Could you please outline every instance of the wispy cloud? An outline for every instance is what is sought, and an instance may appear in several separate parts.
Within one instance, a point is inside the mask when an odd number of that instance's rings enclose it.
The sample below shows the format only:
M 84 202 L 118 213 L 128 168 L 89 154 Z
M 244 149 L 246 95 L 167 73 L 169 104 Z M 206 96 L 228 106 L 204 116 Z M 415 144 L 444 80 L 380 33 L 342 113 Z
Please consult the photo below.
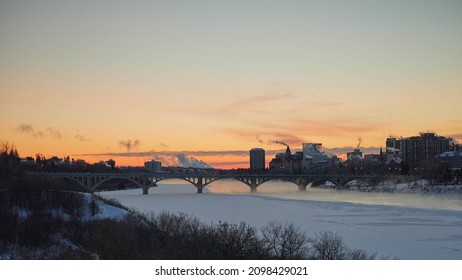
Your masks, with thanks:
M 343 155 L 349 152 L 351 152 L 357 147 L 349 146 L 344 146 L 342 147 L 322 148 L 323 151 L 331 153 L 337 155 Z M 369 154 L 373 153 L 375 154 L 379 152 L 380 148 L 381 147 L 360 147 L 360 149 L 363 153 L 364 154 Z
M 30 133 L 34 134 L 34 130 L 32 125 L 30 124 L 19 124 L 16 128 L 15 130 L 22 133 Z
M 46 130 L 46 134 L 52 137 L 53 138 L 57 139 L 61 139 L 62 137 L 62 136 L 59 130 L 54 129 L 50 127 L 49 126 Z
M 223 128 L 222 131 L 230 135 L 237 137 L 249 139 L 255 139 L 257 143 L 269 145 L 285 143 L 282 145 L 287 145 L 291 146 L 294 145 L 298 145 L 306 141 L 305 139 L 297 135 L 278 130 L 271 131 L 268 129 L 263 129 L 259 131 L 254 129 L 243 129 Z
M 152 151 L 128 152 L 119 152 L 121 153 L 113 152 L 103 153 L 81 154 L 77 154 L 73 156 L 106 156 L 129 157 L 151 157 L 155 158 L 157 156 L 170 156 L 180 154 L 185 154 L 189 156 L 217 156 L 238 155 L 236 156 L 244 155 L 248 155 L 249 151 L 247 150 L 242 150 L 220 151 L 162 151 L 158 151 L 150 150 Z
M 324 101 L 323 101 L 313 101 L 312 103 L 318 106 L 327 107 L 331 107 L 343 105 L 343 103 L 341 102 Z
M 384 126 L 378 123 L 369 123 L 350 121 L 346 118 L 345 119 L 320 121 L 316 120 L 302 120 L 294 121 L 291 125 L 290 123 L 288 129 L 295 129 L 295 131 L 307 131 L 313 133 L 314 135 L 329 136 L 348 133 L 353 133 L 358 134 L 370 132 L 375 131 L 381 131 Z
M 168 149 L 169 147 L 170 146 L 164 143 L 160 143 L 159 146 L 163 149 Z
M 263 94 L 255 95 L 249 97 L 243 98 L 234 102 L 231 103 L 226 106 L 228 108 L 235 108 L 250 107 L 259 104 L 288 99 L 291 99 L 295 97 L 295 95 L 291 93 L 267 93 Z
M 236 119 L 241 119 L 242 115 L 248 115 L 249 113 L 260 116 L 264 114 L 267 115 L 276 113 L 273 109 L 267 108 L 271 103 L 283 101 L 289 99 L 295 98 L 296 95 L 289 93 L 265 93 L 263 94 L 257 94 L 244 97 L 237 97 L 233 100 L 221 101 L 217 102 L 213 107 L 209 107 L 205 110 L 195 107 L 190 107 L 182 109 L 180 113 L 184 114 L 193 115 L 204 117 L 224 118 L 228 119 L 232 117 Z M 285 107 L 280 107 L 280 111 L 284 111 L 288 109 Z M 246 122 L 250 120 L 246 118 Z
M 21 133 L 33 135 L 31 136 L 36 137 L 50 137 L 56 139 L 62 139 L 62 135 L 60 131 L 51 127 L 48 127 L 44 130 L 35 130 L 33 126 L 30 124 L 19 124 L 14 130 Z
M 152 159 L 161 161 L 167 165 L 172 165 L 172 163 L 179 160 L 179 155 L 183 155 L 187 158 L 207 158 L 207 160 L 215 158 L 215 160 L 210 161 L 215 165 L 228 162 L 224 159 L 228 158 L 232 161 L 235 161 L 240 158 L 242 162 L 248 162 L 249 152 L 249 150 L 222 150 L 204 151 L 200 150 L 184 151 L 155 151 L 155 150 L 135 152 L 113 152 L 101 153 L 79 154 L 73 154 L 74 157 L 111 157 L 115 158 L 119 157 L 124 158 L 141 158 L 145 160 L 149 160 Z M 271 158 L 277 153 L 283 152 L 285 149 L 272 149 L 266 151 L 267 158 Z
M 74 138 L 79 141 L 81 142 L 85 142 L 90 141 L 87 137 L 86 135 L 76 134 Z
M 326 138 L 350 139 L 353 143 L 357 142 L 352 139 L 357 139 L 359 134 L 368 141 L 370 136 L 377 132 L 381 133 L 386 126 L 380 123 L 365 122 L 361 123 L 351 120 L 351 122 L 347 117 L 342 120 L 311 120 L 301 119 L 289 121 L 273 122 L 261 122 L 257 124 L 250 124 L 245 128 L 231 128 L 227 127 L 221 128 L 222 133 L 245 140 L 248 142 L 254 141 L 255 145 L 264 146 L 282 142 L 288 145 L 292 148 L 300 147 L 302 143 L 319 142 Z

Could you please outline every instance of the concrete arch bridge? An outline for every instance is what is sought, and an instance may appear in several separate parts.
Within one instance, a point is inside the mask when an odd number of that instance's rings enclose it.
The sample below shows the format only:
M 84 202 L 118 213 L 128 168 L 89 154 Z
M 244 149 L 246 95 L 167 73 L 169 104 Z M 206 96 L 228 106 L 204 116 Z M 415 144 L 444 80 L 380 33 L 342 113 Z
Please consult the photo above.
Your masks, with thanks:
M 122 179 L 133 183 L 143 190 L 143 194 L 148 194 L 149 188 L 154 187 L 160 181 L 171 179 L 180 179 L 189 182 L 197 188 L 198 193 L 202 193 L 204 188 L 212 182 L 222 179 L 233 179 L 241 182 L 247 185 L 253 193 L 259 186 L 266 182 L 273 180 L 277 180 L 291 182 L 298 186 L 298 190 L 305 191 L 307 187 L 310 183 L 317 182 L 325 182 L 329 181 L 339 187 L 343 187 L 351 181 L 356 180 L 367 182 L 375 181 L 376 182 L 383 181 L 395 178 L 397 176 L 369 175 L 311 175 L 307 174 L 295 175 L 259 174 L 233 174 L 223 175 L 199 173 L 29 173 L 28 175 L 38 176 L 48 179 L 67 179 L 76 182 L 88 192 L 93 193 L 104 183 L 114 179 Z

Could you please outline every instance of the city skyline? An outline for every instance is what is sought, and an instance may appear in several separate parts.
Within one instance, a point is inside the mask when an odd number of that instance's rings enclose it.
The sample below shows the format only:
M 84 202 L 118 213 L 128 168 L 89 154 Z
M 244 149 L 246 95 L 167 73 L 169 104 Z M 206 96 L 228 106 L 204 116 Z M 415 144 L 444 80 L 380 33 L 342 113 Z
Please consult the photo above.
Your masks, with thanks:
M 132 1 L 68 2 L 47 0 L 39 2 L 0 1 L 0 33 L 2 37 L 0 74 L 0 140 L 15 144 L 22 156 L 34 156 L 37 152 L 49 156 L 71 156 L 91 161 L 115 159 L 118 165 L 142 165 L 156 155 L 167 158 L 179 153 L 202 160 L 217 168 L 248 167 L 248 151 L 255 146 L 276 152 L 283 149 L 274 141 L 282 141 L 297 149 L 305 142 L 322 143 L 327 150 L 340 151 L 352 150 L 362 138 L 362 146 L 378 150 L 389 135 L 412 136 L 422 131 L 430 131 L 462 142 L 462 116 L 460 112 L 462 85 L 462 32 L 462 3 L 457 1 L 348 1 L 239 1 L 231 3 L 216 1 Z

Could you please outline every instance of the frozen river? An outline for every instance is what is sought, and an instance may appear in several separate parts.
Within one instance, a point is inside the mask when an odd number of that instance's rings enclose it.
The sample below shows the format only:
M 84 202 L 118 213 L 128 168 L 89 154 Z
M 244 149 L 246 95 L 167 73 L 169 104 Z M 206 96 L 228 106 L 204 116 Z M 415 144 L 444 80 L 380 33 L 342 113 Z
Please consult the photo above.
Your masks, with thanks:
M 197 194 L 195 187 L 180 181 L 168 181 L 155 188 L 151 188 L 148 195 L 142 195 L 140 189 L 106 192 L 100 193 L 105 196 L 118 199 L 124 205 L 135 208 L 142 212 L 182 212 L 197 217 L 205 223 L 215 223 L 222 221 L 237 223 L 242 221 L 259 228 L 271 221 L 288 222 L 296 225 L 310 236 L 322 231 L 336 232 L 343 237 L 347 245 L 353 248 L 377 252 L 381 256 L 409 259 L 462 259 L 462 209 L 460 196 L 456 195 L 369 193 L 310 188 L 305 192 L 299 192 L 296 186 L 280 182 L 269 182 L 261 185 L 256 193 L 250 193 L 248 186 L 232 181 L 218 181 L 208 187 L 204 194 Z
M 287 182 L 270 181 L 259 186 L 257 192 L 252 195 L 286 199 L 337 202 L 348 202 L 357 204 L 397 206 L 430 209 L 441 209 L 462 211 L 462 194 L 453 193 L 449 194 L 406 193 L 367 192 L 315 188 L 307 188 L 307 191 L 299 191 L 295 184 Z M 232 180 L 220 180 L 212 183 L 207 189 L 213 193 L 243 195 L 249 195 L 249 187 L 239 182 Z M 175 183 L 182 183 L 180 180 Z

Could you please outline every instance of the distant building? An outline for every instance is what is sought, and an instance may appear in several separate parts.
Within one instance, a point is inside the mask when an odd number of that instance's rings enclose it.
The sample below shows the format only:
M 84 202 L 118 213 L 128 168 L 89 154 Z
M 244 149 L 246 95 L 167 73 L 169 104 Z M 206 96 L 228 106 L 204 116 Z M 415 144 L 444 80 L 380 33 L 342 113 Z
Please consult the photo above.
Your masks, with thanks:
M 380 154 L 368 154 L 364 155 L 364 161 L 369 164 L 377 164 L 381 163 L 381 158 Z
M 432 132 L 427 132 L 425 133 L 420 133 L 420 136 L 414 136 L 397 140 L 397 145 L 399 148 L 399 154 L 404 162 L 410 165 L 416 164 L 416 163 L 429 160 L 434 160 L 436 156 L 437 156 L 447 151 L 450 151 L 454 149 L 453 143 L 453 139 L 439 136 Z
M 462 152 L 460 151 L 447 151 L 437 156 L 437 161 L 440 163 L 444 163 L 448 164 L 450 169 L 455 170 L 461 170 L 462 168 Z
M 455 139 L 449 138 L 450 139 L 451 139 L 449 146 L 450 144 L 450 151 L 460 151 L 460 145 Z
M 292 173 L 293 171 L 293 157 L 290 150 L 289 146 L 287 146 L 286 151 L 285 153 L 280 153 L 276 154 L 275 158 L 273 158 L 269 164 L 269 166 L 270 170 L 271 170 L 283 173 Z
M 250 170 L 255 171 L 261 171 L 265 169 L 266 162 L 265 161 L 265 150 L 261 148 L 254 148 L 249 151 L 250 156 Z
M 150 172 L 158 172 L 162 171 L 162 166 L 161 162 L 153 160 L 146 162 L 144 164 L 145 169 L 149 171 Z
M 362 160 L 363 158 L 363 154 L 359 148 L 355 148 L 353 152 L 348 152 L 347 155 L 347 160 Z
M 308 159 L 312 165 L 323 165 L 327 163 L 329 159 L 325 154 L 320 151 L 321 146 L 323 145 L 320 143 L 302 143 L 302 149 L 304 158 Z
M 304 160 L 308 161 L 307 168 L 319 168 L 332 167 L 339 163 L 339 158 L 335 155 L 324 152 L 321 151 L 322 143 L 303 143 L 302 146 L 303 156 Z
M 386 149 L 393 150 L 399 150 L 399 143 L 396 138 L 396 137 L 391 136 L 386 139 Z
M 275 171 L 282 173 L 294 174 L 307 172 L 307 170 L 315 168 L 327 168 L 336 166 L 339 162 L 339 160 L 337 156 L 329 154 L 325 152 L 321 152 L 320 149 L 322 145 L 321 143 L 302 143 L 302 151 L 295 152 L 293 155 L 291 152 L 289 146 L 287 146 L 285 153 L 279 153 L 273 158 L 269 164 L 270 170 Z

